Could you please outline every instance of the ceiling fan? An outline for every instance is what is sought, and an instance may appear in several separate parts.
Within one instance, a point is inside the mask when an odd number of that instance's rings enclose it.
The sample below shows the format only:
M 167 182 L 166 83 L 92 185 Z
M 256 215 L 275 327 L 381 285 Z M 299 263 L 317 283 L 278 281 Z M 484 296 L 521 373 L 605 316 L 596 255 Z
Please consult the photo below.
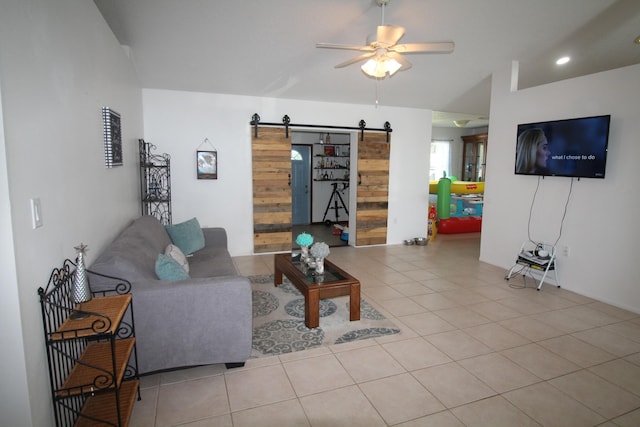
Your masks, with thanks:
M 387 74 L 391 76 L 397 72 L 409 69 L 413 65 L 401 54 L 410 53 L 450 53 L 454 51 L 454 42 L 426 42 L 397 44 L 404 35 L 405 31 L 403 27 L 384 24 L 384 9 L 390 0 L 376 0 L 377 5 L 382 8 L 382 25 L 377 26 L 376 39 L 371 41 L 367 38 L 367 45 L 362 46 L 325 43 L 317 43 L 316 48 L 323 48 L 353 50 L 364 52 L 360 55 L 335 66 L 335 68 L 342 68 L 364 60 L 370 59 L 360 67 L 364 73 L 375 78 L 384 78 Z

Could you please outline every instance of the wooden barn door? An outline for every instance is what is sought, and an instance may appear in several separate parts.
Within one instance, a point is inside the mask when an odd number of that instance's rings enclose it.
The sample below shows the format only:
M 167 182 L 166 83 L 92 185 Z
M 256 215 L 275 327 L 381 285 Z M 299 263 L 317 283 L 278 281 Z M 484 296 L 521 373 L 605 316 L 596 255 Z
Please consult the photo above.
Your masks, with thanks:
M 358 160 L 357 164 L 358 174 L 356 228 L 356 246 L 361 246 L 381 244 L 386 244 L 388 208 L 389 163 L 390 147 L 385 133 L 364 132 L 364 141 L 358 141 Z
M 285 135 L 285 128 L 275 128 L 259 127 L 257 138 L 252 128 L 253 204 L 254 240 L 254 253 L 292 251 L 292 206 L 291 183 L 291 141 Z

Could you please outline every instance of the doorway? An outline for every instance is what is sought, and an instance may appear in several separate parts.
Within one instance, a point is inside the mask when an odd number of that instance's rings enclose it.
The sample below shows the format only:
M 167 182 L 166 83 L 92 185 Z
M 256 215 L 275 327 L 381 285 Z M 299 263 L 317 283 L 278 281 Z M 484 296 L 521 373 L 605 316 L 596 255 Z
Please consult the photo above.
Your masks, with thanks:
M 311 145 L 292 145 L 291 154 L 292 184 L 292 221 L 293 225 L 303 225 L 311 223 Z
M 341 229 L 336 228 L 336 224 L 345 227 L 349 221 L 349 214 L 351 142 L 351 135 L 346 133 L 296 131 L 291 133 L 291 158 L 292 228 L 294 247 L 297 235 L 302 232 L 310 233 L 316 240 L 325 242 L 331 246 L 346 246 L 349 242 L 341 239 Z
M 337 233 L 337 237 L 342 245 L 366 246 L 386 243 L 388 206 L 389 142 L 388 136 L 378 131 L 350 132 L 286 132 L 285 129 L 251 125 L 252 160 L 254 253 L 262 253 L 290 251 L 297 236 L 294 232 L 292 189 L 295 180 L 291 157 L 293 145 L 311 146 L 309 167 L 304 169 L 306 149 L 293 154 L 297 159 L 299 154 L 303 176 L 300 194 L 310 194 L 310 221 L 302 226 L 306 228 L 316 224 L 326 227 L 333 237 L 336 225 L 349 225 L 348 238 Z M 306 193 L 304 185 L 310 182 L 310 192 Z M 339 192 L 338 204 L 333 197 L 335 192 Z M 296 212 L 296 223 L 302 220 Z M 302 206 L 307 206 L 306 202 L 301 202 Z

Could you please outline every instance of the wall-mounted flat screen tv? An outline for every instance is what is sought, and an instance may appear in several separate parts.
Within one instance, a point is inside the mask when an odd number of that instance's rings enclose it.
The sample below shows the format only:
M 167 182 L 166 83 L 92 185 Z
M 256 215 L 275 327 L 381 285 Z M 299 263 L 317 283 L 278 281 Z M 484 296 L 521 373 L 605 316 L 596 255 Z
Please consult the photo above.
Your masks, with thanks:
M 515 174 L 546 176 L 561 176 L 583 178 L 605 178 L 605 173 L 610 121 L 610 115 L 598 116 L 532 123 L 518 124 L 515 170 Z

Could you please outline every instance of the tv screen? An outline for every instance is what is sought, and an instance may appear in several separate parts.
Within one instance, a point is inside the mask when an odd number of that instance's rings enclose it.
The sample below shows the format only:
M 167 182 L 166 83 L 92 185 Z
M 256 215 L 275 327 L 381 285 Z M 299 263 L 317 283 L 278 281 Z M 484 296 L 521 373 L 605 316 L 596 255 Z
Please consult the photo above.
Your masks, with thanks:
M 583 178 L 605 178 L 605 172 L 610 120 L 610 115 L 599 116 L 522 124 L 518 124 L 515 170 L 515 174 L 547 176 L 561 176 Z

